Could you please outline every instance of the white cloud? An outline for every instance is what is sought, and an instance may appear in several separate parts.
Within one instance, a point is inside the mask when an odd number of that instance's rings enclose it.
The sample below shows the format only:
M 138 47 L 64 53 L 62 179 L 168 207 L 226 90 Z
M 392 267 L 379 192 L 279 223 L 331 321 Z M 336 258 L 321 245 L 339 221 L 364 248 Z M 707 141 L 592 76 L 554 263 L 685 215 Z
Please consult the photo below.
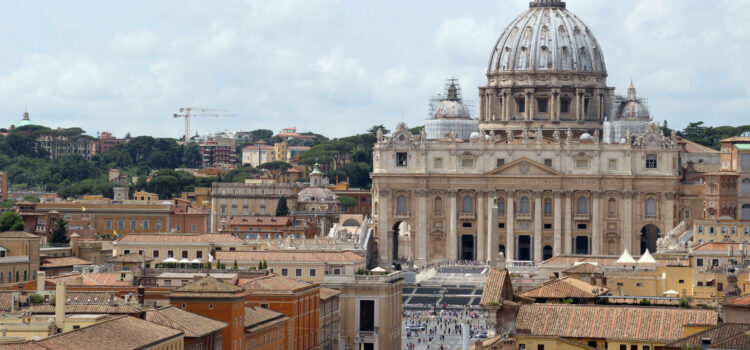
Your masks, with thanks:
M 387 85 L 399 85 L 404 83 L 411 79 L 411 74 L 407 69 L 403 68 L 393 68 L 386 71 L 385 77 L 385 81 Z
M 436 33 L 434 41 L 436 48 L 444 55 L 461 59 L 482 59 L 490 53 L 491 47 L 498 38 L 501 33 L 497 30 L 494 20 L 486 20 L 480 21 L 472 16 L 467 16 L 463 17 L 451 19 L 443 21 Z
M 366 69 L 360 65 L 359 60 L 355 58 L 346 56 L 344 50 L 341 48 L 335 48 L 328 53 L 322 56 L 315 61 L 315 65 L 320 73 L 326 78 L 339 79 L 346 79 L 350 78 L 361 79 L 367 77 L 368 73 Z
M 149 53 L 158 43 L 158 38 L 154 33 L 145 29 L 138 32 L 132 33 L 116 33 L 111 41 L 109 45 L 110 49 L 120 54 L 127 55 L 143 55 Z

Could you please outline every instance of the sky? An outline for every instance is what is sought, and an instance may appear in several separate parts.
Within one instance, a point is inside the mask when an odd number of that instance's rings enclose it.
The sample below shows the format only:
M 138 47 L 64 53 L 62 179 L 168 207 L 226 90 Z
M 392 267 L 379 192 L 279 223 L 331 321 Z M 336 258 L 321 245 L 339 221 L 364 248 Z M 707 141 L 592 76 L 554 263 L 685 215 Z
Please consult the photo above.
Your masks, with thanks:
M 0 110 L 0 128 L 18 122 L 26 109 L 35 123 L 55 128 L 79 126 L 92 135 L 106 130 L 121 138 L 127 133 L 175 138 L 184 136 L 184 121 L 172 117 L 182 106 L 224 109 L 234 117 L 192 119 L 191 135 L 230 130 L 279 129 L 290 127 L 336 137 L 358 134 L 378 123 L 392 129 L 402 120 L 410 126 L 424 125 L 430 97 L 442 92 L 446 77 L 459 78 L 465 99 L 477 101 L 478 87 L 486 83 L 485 75 L 490 55 L 505 26 L 528 8 L 529 0 L 302 0 L 122 1 L 83 0 L 77 1 L 0 1 Z M 670 127 L 679 129 L 696 120 L 711 125 L 750 125 L 750 64 L 746 64 L 750 53 L 750 0 L 567 0 L 567 7 L 589 26 L 603 49 L 609 75 L 608 84 L 624 95 L 632 78 L 640 96 L 647 98 L 654 119 L 668 121 Z

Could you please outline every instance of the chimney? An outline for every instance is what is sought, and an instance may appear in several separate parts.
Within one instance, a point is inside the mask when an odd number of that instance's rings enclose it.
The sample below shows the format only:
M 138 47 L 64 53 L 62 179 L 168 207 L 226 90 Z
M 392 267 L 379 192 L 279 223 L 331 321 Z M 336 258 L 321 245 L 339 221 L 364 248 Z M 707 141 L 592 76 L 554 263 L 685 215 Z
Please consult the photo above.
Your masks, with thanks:
M 145 299 L 145 289 L 143 285 L 142 284 L 138 286 L 137 291 L 138 302 L 140 306 L 144 305 Z
M 703 350 L 707 350 L 711 344 L 711 338 L 702 338 L 701 341 L 701 349 Z
M 46 273 L 43 271 L 38 271 L 37 274 L 36 289 L 36 293 L 42 296 L 45 290 L 46 278 Z
M 66 285 L 61 281 L 56 282 L 55 305 L 55 324 L 60 333 L 64 326 L 65 311 L 66 301 Z

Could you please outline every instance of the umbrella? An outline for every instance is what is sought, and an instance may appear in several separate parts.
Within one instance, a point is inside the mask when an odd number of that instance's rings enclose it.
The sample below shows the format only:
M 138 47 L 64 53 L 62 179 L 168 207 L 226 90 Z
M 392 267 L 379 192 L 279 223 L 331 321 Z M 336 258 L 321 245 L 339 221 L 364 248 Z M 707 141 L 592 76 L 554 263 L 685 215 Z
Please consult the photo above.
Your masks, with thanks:
M 679 295 L 679 292 L 672 290 L 668 290 L 664 292 L 663 293 L 663 294 L 668 295 Z
M 371 270 L 373 272 L 379 273 L 386 272 L 386 270 L 380 267 L 377 267 Z
M 191 260 L 190 263 L 197 264 L 201 264 L 202 262 L 201 260 L 196 258 L 196 259 Z
M 162 261 L 162 263 L 175 263 L 179 262 L 175 259 L 171 257 L 168 258 Z
M 188 264 L 191 262 L 185 258 L 182 258 L 179 262 L 179 263 L 184 264 Z

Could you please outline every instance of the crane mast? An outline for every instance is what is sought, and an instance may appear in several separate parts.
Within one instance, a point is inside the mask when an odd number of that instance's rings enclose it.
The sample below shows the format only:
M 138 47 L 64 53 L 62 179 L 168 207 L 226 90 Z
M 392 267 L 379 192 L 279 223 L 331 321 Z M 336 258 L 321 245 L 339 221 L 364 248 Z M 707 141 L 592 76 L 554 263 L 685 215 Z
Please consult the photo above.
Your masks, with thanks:
M 231 117 L 236 115 L 234 114 L 224 113 L 228 111 L 221 109 L 206 108 L 192 107 L 183 107 L 179 109 L 179 113 L 173 114 L 173 118 L 184 118 L 185 128 L 184 140 L 186 144 L 190 142 L 190 117 Z

